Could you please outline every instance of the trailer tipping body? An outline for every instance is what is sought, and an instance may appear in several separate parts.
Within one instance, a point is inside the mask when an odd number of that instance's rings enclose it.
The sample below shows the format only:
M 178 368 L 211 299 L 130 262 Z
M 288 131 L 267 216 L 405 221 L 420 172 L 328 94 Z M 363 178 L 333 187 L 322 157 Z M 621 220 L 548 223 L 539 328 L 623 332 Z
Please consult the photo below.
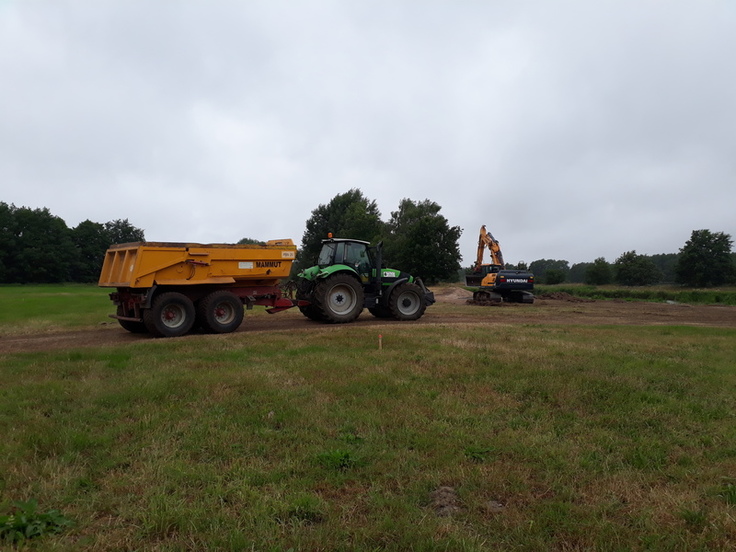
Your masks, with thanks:
M 113 315 L 125 329 L 134 332 L 149 332 L 157 336 L 178 336 L 188 332 L 195 324 L 207 331 L 222 333 L 234 331 L 243 320 L 243 307 L 249 309 L 256 305 L 268 306 L 271 313 L 296 306 L 300 303 L 284 296 L 279 285 L 289 274 L 296 255 L 296 247 L 291 239 L 270 240 L 264 245 L 249 245 L 142 242 L 113 245 L 106 251 L 98 286 L 117 289 L 110 296 L 118 311 Z

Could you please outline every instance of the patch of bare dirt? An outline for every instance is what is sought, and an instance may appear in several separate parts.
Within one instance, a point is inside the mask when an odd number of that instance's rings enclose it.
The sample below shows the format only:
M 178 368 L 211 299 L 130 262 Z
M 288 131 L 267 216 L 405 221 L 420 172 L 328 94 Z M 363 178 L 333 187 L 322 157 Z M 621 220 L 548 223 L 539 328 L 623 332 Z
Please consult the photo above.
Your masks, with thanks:
M 736 328 L 736 307 L 639 302 L 589 301 L 573 301 L 561 293 L 538 297 L 533 304 L 503 303 L 501 309 L 465 305 L 471 293 L 459 287 L 444 286 L 433 289 L 438 305 L 429 308 L 421 319 L 415 322 L 403 322 L 374 318 L 365 311 L 353 326 L 430 325 L 434 324 L 453 325 L 535 324 L 546 325 L 677 325 Z M 90 347 L 130 345 L 154 341 L 149 335 L 128 333 L 115 322 L 111 321 L 96 327 L 71 331 L 48 330 L 32 334 L 16 334 L 0 335 L 0 354 L 6 353 L 61 350 Z M 296 308 L 278 314 L 257 316 L 247 314 L 238 332 L 290 331 L 297 332 L 322 331 L 330 326 L 308 320 Z M 201 338 L 195 334 L 177 339 Z M 212 336 L 224 339 L 228 336 Z
M 595 302 L 594 299 L 579 297 L 574 296 L 565 292 L 553 292 L 536 296 L 537 299 L 556 300 L 566 301 L 571 302 Z
M 430 494 L 431 507 L 437 516 L 442 517 L 447 517 L 451 516 L 460 510 L 458 494 L 453 487 L 445 486 L 440 486 Z

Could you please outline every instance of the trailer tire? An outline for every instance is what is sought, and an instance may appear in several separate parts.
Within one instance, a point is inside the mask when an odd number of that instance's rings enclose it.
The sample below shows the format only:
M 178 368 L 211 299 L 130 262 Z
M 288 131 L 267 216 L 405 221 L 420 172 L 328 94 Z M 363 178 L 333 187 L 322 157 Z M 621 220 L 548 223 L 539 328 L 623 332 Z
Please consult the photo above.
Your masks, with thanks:
M 176 337 L 184 335 L 191 330 L 195 320 L 195 309 L 191 300 L 183 294 L 175 292 L 165 292 L 154 299 L 152 307 L 144 312 L 144 323 L 149 332 L 156 337 Z
M 131 333 L 141 334 L 142 333 L 147 333 L 147 329 L 144 323 L 140 321 L 136 321 L 124 320 L 118 319 L 118 322 L 122 328 Z M 119 306 L 117 310 L 117 316 L 123 316 L 125 315 L 123 307 Z
M 422 290 L 417 284 L 407 282 L 396 287 L 389 298 L 389 309 L 393 317 L 398 320 L 406 321 L 419 319 L 424 314 L 426 307 Z
M 242 323 L 244 316 L 244 309 L 241 300 L 234 294 L 228 291 L 215 291 L 206 296 L 197 303 L 197 320 L 199 324 L 205 331 L 213 333 L 229 333 L 235 331 Z
M 362 287 L 358 280 L 350 275 L 337 273 L 319 282 L 314 290 L 314 303 L 322 315 L 322 321 L 330 323 L 348 323 L 357 319 L 363 309 L 364 295 Z

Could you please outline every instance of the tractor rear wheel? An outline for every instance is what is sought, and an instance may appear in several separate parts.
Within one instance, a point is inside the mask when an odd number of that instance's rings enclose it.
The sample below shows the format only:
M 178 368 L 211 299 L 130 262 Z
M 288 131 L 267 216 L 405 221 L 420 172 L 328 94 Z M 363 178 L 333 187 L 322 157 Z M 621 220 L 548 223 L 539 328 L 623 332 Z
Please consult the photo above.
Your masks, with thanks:
M 200 300 L 197 306 L 197 319 L 199 323 L 206 331 L 214 333 L 229 333 L 235 331 L 242 323 L 244 316 L 244 310 L 242 302 L 237 296 L 230 292 L 226 291 L 216 291 L 206 296 Z
M 335 274 L 318 283 L 313 293 L 313 303 L 319 310 L 322 316 L 322 321 L 330 323 L 346 323 L 354 321 L 360 314 L 363 308 L 364 296 L 362 287 L 356 278 L 345 274 Z
M 305 316 L 311 320 L 319 322 L 323 321 L 323 317 L 321 311 L 315 306 L 310 304 L 310 305 L 303 307 L 299 307 L 300 312 Z
M 193 326 L 195 319 L 195 309 L 191 300 L 183 294 L 175 292 L 168 292 L 160 295 L 154 300 L 152 307 L 144 312 L 144 323 L 149 332 L 156 337 L 177 337 L 186 334 Z
M 421 288 L 417 284 L 407 282 L 399 285 L 393 291 L 389 299 L 389 309 L 393 317 L 398 320 L 406 321 L 419 319 L 425 312 L 426 306 Z
M 311 320 L 319 322 L 323 321 L 323 317 L 319 308 L 313 304 L 313 299 L 315 282 L 301 277 L 297 282 L 296 288 L 297 286 L 296 300 L 307 301 L 311 304 L 304 306 L 300 306 L 299 309 L 302 314 Z

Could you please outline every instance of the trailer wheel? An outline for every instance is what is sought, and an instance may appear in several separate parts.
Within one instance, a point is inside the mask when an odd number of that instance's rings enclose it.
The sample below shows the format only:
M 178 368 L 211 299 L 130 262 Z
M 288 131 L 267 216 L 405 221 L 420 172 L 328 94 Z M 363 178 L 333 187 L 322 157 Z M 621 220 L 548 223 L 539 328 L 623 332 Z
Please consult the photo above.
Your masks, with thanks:
M 197 319 L 200 325 L 207 331 L 214 333 L 229 333 L 235 331 L 242 323 L 244 316 L 244 309 L 241 300 L 233 293 L 226 291 L 216 291 L 204 297 L 197 305 Z
M 314 303 L 321 312 L 322 320 L 329 323 L 346 323 L 354 321 L 362 311 L 364 298 L 362 286 L 355 278 L 346 274 L 335 274 L 319 282 L 315 289 L 314 296 Z
M 128 332 L 140 334 L 141 333 L 146 333 L 148 330 L 143 322 L 126 320 L 122 320 L 118 319 L 118 322 L 122 328 L 128 331 Z M 122 306 L 118 306 L 117 311 L 117 316 L 125 316 L 124 310 Z
M 149 332 L 156 337 L 176 337 L 186 334 L 193 326 L 195 319 L 195 310 L 192 301 L 182 293 L 168 292 L 160 295 L 154 301 L 152 307 L 144 312 L 144 323 Z
M 405 321 L 418 319 L 424 314 L 426 307 L 421 289 L 417 284 L 407 282 L 396 287 L 392 293 L 389 300 L 389 307 L 391 314 L 395 319 Z

